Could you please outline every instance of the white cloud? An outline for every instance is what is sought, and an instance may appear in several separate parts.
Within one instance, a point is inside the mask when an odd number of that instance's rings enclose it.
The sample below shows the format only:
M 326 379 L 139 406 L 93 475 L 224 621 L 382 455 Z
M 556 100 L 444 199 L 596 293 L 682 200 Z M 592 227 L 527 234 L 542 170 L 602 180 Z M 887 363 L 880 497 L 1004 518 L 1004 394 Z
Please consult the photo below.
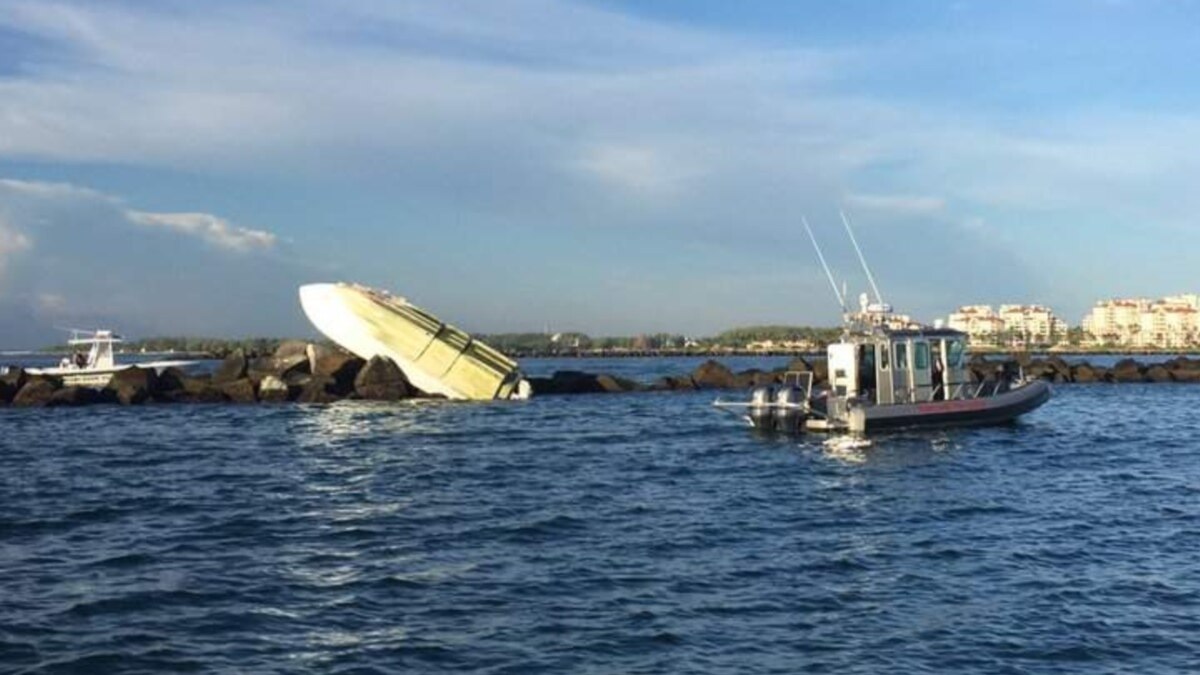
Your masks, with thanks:
M 32 247 L 32 241 L 29 236 L 6 223 L 4 219 L 0 216 L 0 272 L 4 269 L 6 261 L 12 256 L 28 250 Z
M 587 149 L 578 162 L 578 167 L 586 173 L 598 178 L 606 183 L 647 196 L 666 196 L 681 191 L 688 181 L 699 176 L 700 170 L 686 165 L 682 159 L 670 156 L 668 149 L 628 144 L 606 144 Z
M 845 204 L 852 209 L 875 210 L 910 215 L 939 213 L 947 207 L 944 199 L 936 196 L 910 195 L 894 195 L 851 193 L 845 197 Z
M 140 225 L 151 227 L 159 227 L 196 237 L 222 248 L 239 252 L 274 248 L 278 236 L 269 232 L 233 226 L 226 220 L 210 214 L 202 213 L 156 213 L 130 210 L 126 212 L 131 221 Z

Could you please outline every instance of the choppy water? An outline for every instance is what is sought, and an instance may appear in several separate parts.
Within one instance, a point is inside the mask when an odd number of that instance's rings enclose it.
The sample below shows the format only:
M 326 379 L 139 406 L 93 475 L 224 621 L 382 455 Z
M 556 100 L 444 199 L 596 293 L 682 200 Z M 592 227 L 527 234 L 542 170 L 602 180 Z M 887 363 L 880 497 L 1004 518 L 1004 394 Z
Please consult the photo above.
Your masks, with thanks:
M 1193 672 L 1200 669 L 1200 387 L 1167 385 L 1060 386 L 1055 400 L 1014 427 L 880 437 L 870 449 L 834 452 L 817 439 L 762 438 L 708 408 L 711 393 L 677 393 L 545 398 L 522 403 L 118 408 L 0 411 L 0 672 L 629 673 Z

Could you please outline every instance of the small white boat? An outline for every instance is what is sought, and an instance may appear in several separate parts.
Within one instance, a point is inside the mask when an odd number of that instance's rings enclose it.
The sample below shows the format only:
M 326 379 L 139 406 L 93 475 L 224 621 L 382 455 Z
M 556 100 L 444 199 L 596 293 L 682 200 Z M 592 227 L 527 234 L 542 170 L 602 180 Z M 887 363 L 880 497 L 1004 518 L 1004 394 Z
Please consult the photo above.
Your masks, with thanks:
M 135 366 L 160 371 L 169 367 L 180 367 L 190 365 L 197 362 L 181 360 L 145 362 L 134 364 L 119 364 L 115 362 L 113 345 L 121 343 L 122 339 L 110 330 L 82 331 L 74 330 L 67 344 L 76 349 L 70 356 L 64 357 L 56 367 L 46 368 L 26 368 L 26 372 L 33 375 L 43 375 L 61 378 L 64 385 L 101 388 L 108 384 L 113 374 Z

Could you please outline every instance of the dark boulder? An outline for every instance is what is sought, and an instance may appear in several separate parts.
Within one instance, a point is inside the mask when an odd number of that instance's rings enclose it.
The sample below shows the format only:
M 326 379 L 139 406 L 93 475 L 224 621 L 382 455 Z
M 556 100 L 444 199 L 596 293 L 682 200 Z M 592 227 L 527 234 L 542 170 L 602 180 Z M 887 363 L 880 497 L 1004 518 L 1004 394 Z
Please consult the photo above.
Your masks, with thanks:
M 8 372 L 0 376 L 0 384 L 9 386 L 14 394 L 22 388 L 28 381 L 30 377 L 26 371 L 20 367 L 12 367 Z
M 1113 381 L 1122 383 L 1137 382 L 1141 382 L 1145 380 L 1142 368 L 1137 362 L 1132 359 L 1123 359 L 1113 366 L 1110 372 L 1110 376 Z
M 1193 383 L 1200 382 L 1200 370 L 1187 368 L 1189 369 L 1181 369 L 1171 370 L 1170 373 L 1173 380 L 1178 382 Z
M 708 360 L 695 369 L 690 376 L 698 388 L 707 389 L 732 389 L 738 387 L 738 380 L 732 371 L 726 366 L 714 360 Z
M 305 354 L 280 356 L 276 355 L 256 358 L 248 362 L 247 369 L 247 376 L 253 381 L 257 383 L 270 374 L 283 379 L 291 375 L 308 374 L 310 370 L 309 360 Z
M 549 378 L 531 378 L 529 381 L 535 395 L 550 394 L 572 394 L 603 393 L 604 389 L 597 380 L 595 375 L 578 371 L 557 371 Z
M 1031 363 L 1024 368 L 1024 372 L 1026 376 L 1051 381 L 1059 381 L 1060 374 L 1056 368 L 1050 363 L 1038 361 Z
M 278 377 L 274 375 L 267 375 L 259 382 L 258 391 L 258 400 L 265 402 L 284 402 L 290 399 L 291 393 L 288 384 Z
M 1061 382 L 1070 380 L 1071 376 L 1071 366 L 1065 360 L 1060 357 L 1055 356 L 1043 361 L 1046 367 L 1050 369 L 1056 375 L 1055 380 Z
M 245 352 L 241 349 L 237 349 L 227 356 L 218 367 L 211 378 L 214 385 L 221 385 L 238 380 L 246 376 L 248 365 L 248 360 Z
M 736 374 L 736 388 L 750 388 L 754 387 L 774 385 L 782 382 L 786 372 L 808 372 L 806 371 L 793 371 L 789 370 L 783 371 L 762 371 L 755 368 Z
M 243 378 L 230 382 L 222 383 L 218 385 L 220 391 L 230 402 L 237 403 L 253 403 L 257 401 L 254 383 L 248 378 Z
M 7 405 L 11 403 L 13 398 L 19 389 L 15 386 L 0 379 L 0 405 Z
M 414 391 L 403 371 L 389 358 L 376 356 L 367 361 L 358 372 L 354 380 L 354 393 L 359 399 L 393 401 L 410 398 Z
M 1054 371 L 1043 363 L 1040 362 L 1029 365 L 1022 370 L 1026 376 L 1045 379 L 1052 380 Z
M 59 388 L 59 384 L 49 378 L 30 378 L 21 388 L 13 398 L 12 405 L 16 407 L 43 407 L 49 404 L 55 393 Z
M 340 351 L 327 348 L 318 349 L 317 346 L 311 346 L 315 348 L 309 350 L 310 362 L 310 371 L 314 378 L 332 378 L 335 382 L 330 388 L 331 392 L 340 397 L 347 396 L 353 392 L 355 379 L 365 362 L 359 357 Z
M 638 391 L 643 388 L 640 384 L 632 380 L 607 374 L 600 374 L 595 377 L 597 385 L 606 393 L 624 393 Z
M 1200 371 L 1200 359 L 1194 359 L 1184 356 L 1179 356 L 1168 361 L 1162 364 L 1171 370 L 1191 370 Z
M 1172 374 L 1167 368 L 1160 364 L 1156 364 L 1146 369 L 1145 374 L 1145 379 L 1151 382 L 1160 383 L 1169 382 L 1173 381 Z
M 217 386 L 213 384 L 211 375 L 189 376 L 177 369 L 168 369 L 159 376 L 159 392 L 155 400 L 179 403 L 220 403 L 227 402 L 227 398 Z
M 47 407 L 75 407 L 111 401 L 111 398 L 104 396 L 100 390 L 91 387 L 67 386 L 55 391 L 47 403 Z
M 299 403 L 332 403 L 342 398 L 334 392 L 337 386 L 336 380 L 331 377 L 313 375 L 303 387 L 296 398 Z
M 1082 363 L 1075 366 L 1071 369 L 1071 380 L 1078 383 L 1093 383 L 1103 380 L 1106 373 L 1087 363 Z
M 202 386 L 170 392 L 163 394 L 164 400 L 177 403 L 202 404 L 210 404 L 227 403 L 230 399 L 217 387 L 206 383 Z
M 287 359 L 296 356 L 301 356 L 307 359 L 309 342 L 297 340 L 285 340 L 279 344 L 274 353 L 275 358 Z
M 123 405 L 135 405 L 147 402 L 159 392 L 157 374 L 153 369 L 141 368 L 135 366 L 121 370 L 113 374 L 106 388 L 110 393 L 110 395 Z
M 658 379 L 650 386 L 651 390 L 668 391 L 685 391 L 694 390 L 698 387 L 690 376 L 665 376 Z
M 175 367 L 168 367 L 158 374 L 157 390 L 161 394 L 169 392 L 184 390 L 185 386 L 185 381 L 190 378 L 181 368 Z

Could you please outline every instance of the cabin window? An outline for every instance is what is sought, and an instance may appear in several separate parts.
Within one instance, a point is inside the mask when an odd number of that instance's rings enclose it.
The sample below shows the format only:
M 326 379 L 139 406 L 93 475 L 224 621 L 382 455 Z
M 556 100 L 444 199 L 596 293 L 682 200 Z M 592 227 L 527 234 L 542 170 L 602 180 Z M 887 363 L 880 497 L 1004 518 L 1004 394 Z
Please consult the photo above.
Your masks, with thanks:
M 915 369 L 920 370 L 925 370 L 929 368 L 929 345 L 925 342 L 917 342 L 915 345 L 915 350 L 914 354 L 915 358 Z
M 896 370 L 902 370 L 907 369 L 908 358 L 907 353 L 907 343 L 895 343 L 895 356 L 894 360 Z
M 885 345 L 885 348 L 879 351 L 880 355 L 880 370 L 888 370 L 890 366 L 890 349 L 887 349 Z
M 947 362 L 949 367 L 954 368 L 958 368 L 962 362 L 964 351 L 964 345 L 962 341 L 958 340 L 952 340 L 947 343 Z

